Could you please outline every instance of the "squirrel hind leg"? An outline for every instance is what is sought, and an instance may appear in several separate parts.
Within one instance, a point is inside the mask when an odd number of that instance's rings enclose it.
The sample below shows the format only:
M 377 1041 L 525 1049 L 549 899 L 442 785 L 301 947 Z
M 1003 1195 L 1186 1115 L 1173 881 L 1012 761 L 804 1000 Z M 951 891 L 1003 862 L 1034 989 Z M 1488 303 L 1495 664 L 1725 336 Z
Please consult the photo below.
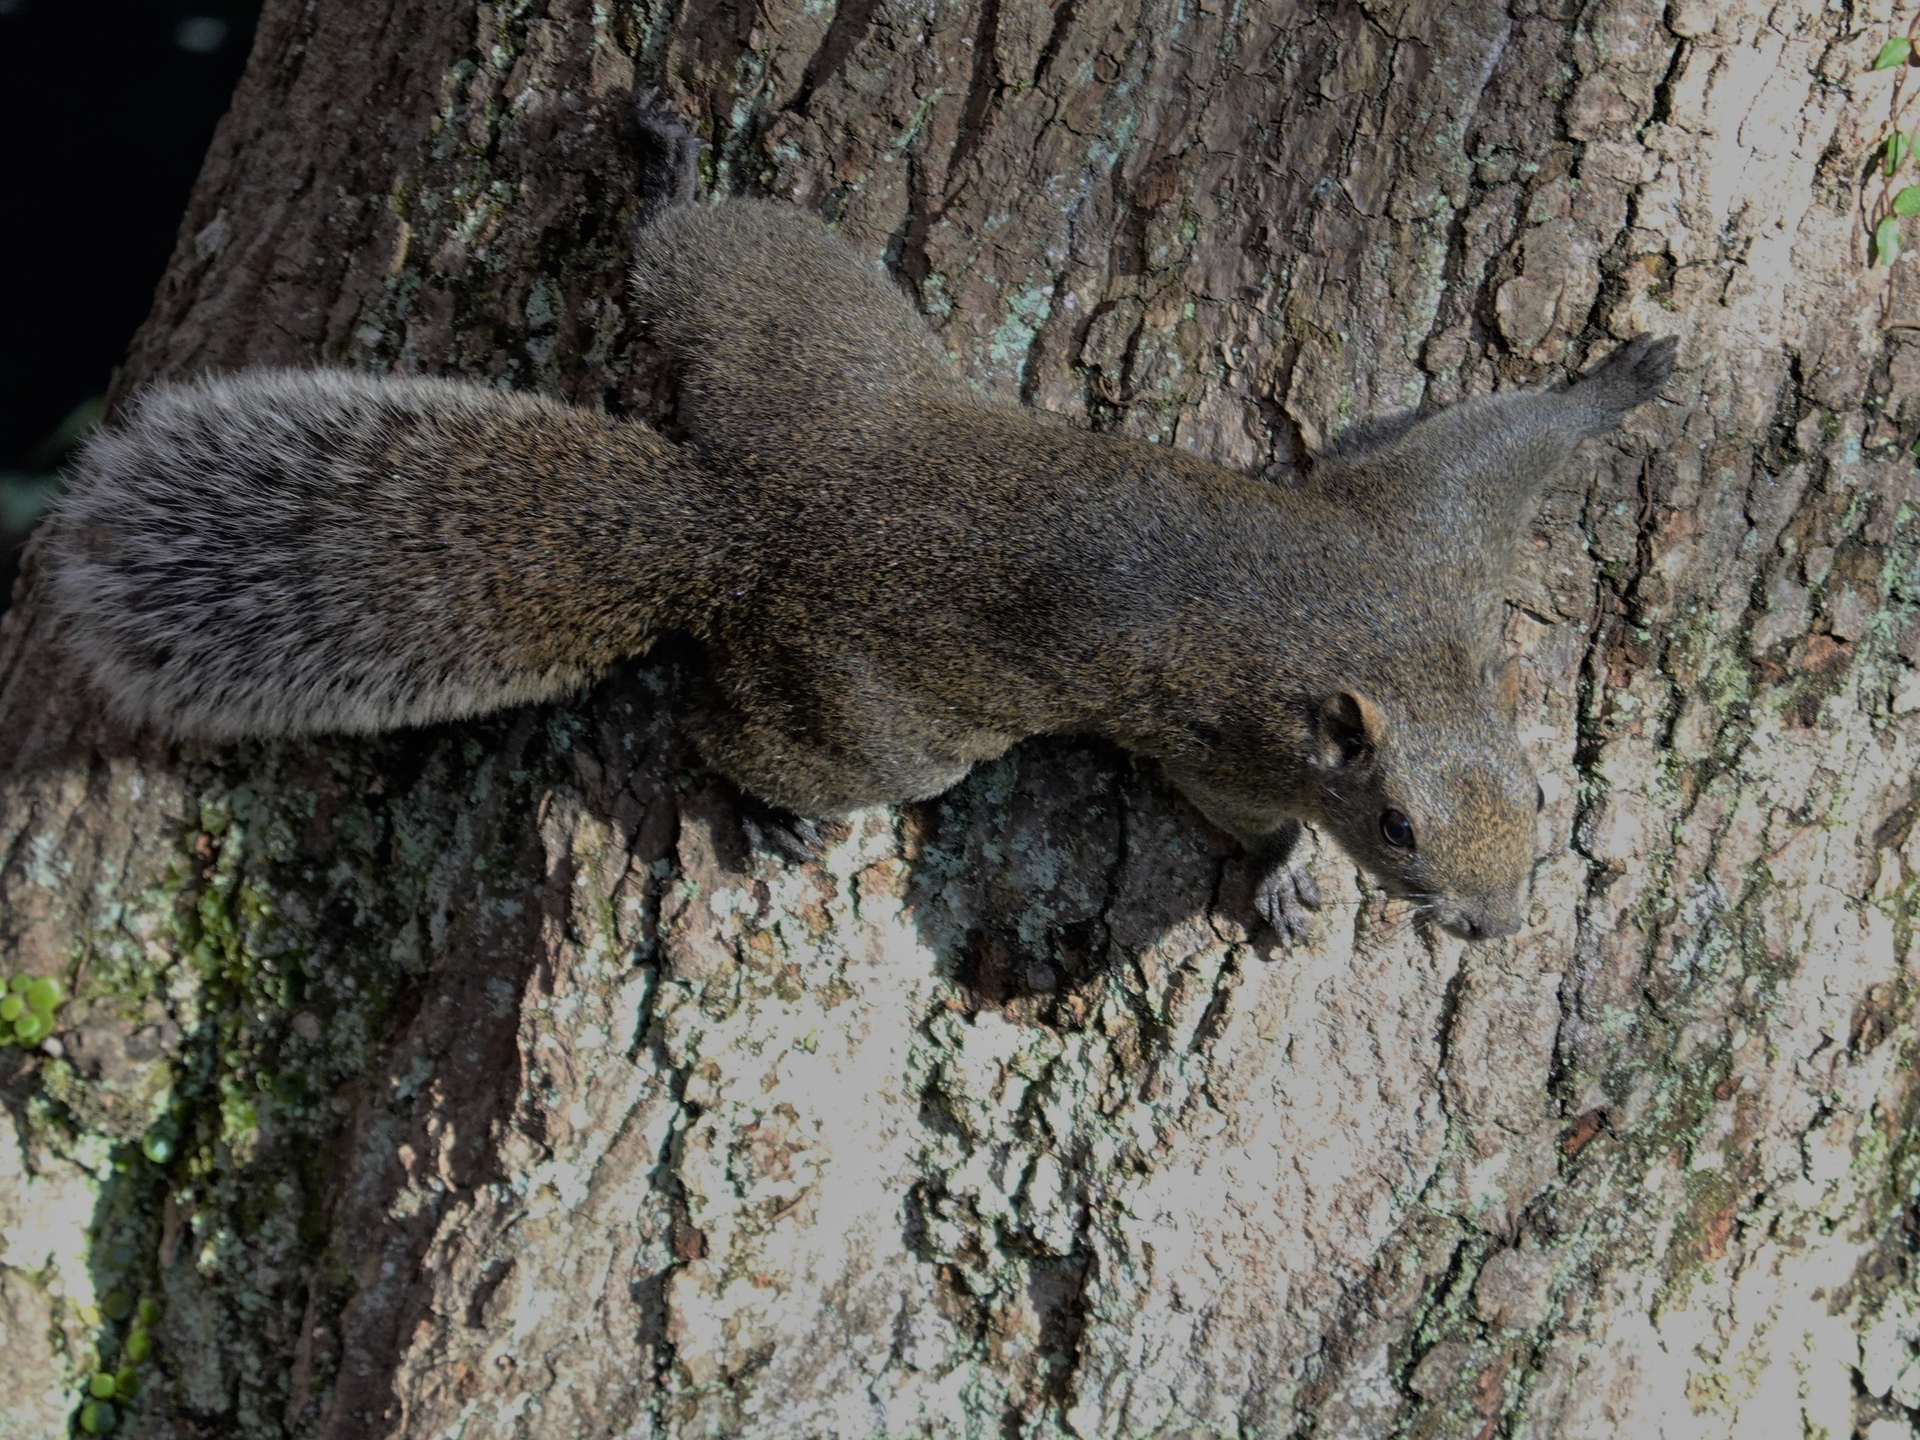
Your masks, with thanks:
M 690 710 L 682 720 L 703 760 L 755 801 L 807 820 L 832 819 L 865 807 L 923 800 L 944 792 L 965 777 L 972 763 L 958 756 L 940 760 L 925 754 L 926 745 L 902 744 L 897 736 L 875 737 L 871 713 L 863 720 L 809 708 L 804 728 L 780 724 L 781 706 L 775 698 L 806 693 L 806 687 L 777 672 L 761 672 L 724 663 L 696 678 Z
M 777 853 L 796 863 L 820 863 L 832 846 L 849 838 L 853 829 L 843 821 L 807 818 L 761 800 L 743 789 L 740 793 L 739 819 L 741 830 L 754 851 Z
M 1656 397 L 1672 373 L 1678 338 L 1643 335 L 1627 343 L 1571 387 L 1573 395 L 1588 404 L 1597 430 L 1612 429 L 1630 411 Z
M 628 140 L 638 162 L 641 197 L 668 209 L 692 201 L 698 194 L 699 158 L 705 145 L 656 87 L 646 86 L 635 90 L 628 122 Z

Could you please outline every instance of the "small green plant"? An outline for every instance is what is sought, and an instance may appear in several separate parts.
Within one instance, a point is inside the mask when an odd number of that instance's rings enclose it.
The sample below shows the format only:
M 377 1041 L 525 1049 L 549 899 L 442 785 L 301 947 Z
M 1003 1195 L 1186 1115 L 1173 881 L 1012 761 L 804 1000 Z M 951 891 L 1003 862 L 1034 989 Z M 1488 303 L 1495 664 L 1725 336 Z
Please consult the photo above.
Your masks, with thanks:
M 1888 267 L 1901 251 L 1900 219 L 1920 213 L 1920 183 L 1914 183 L 1912 156 L 1915 132 L 1905 112 L 1911 97 L 1908 84 L 1910 72 L 1920 63 L 1920 20 L 1906 34 L 1889 37 L 1878 51 L 1872 70 L 1898 70 L 1888 102 L 1888 119 L 1885 133 L 1875 142 L 1877 191 L 1870 200 L 1865 186 L 1862 193 L 1862 217 L 1871 239 L 1872 263 Z
M 101 1309 L 110 1321 L 130 1321 L 129 1327 L 118 1345 L 120 1362 L 119 1369 L 99 1368 L 88 1377 L 77 1421 L 81 1433 L 88 1435 L 112 1434 L 120 1420 L 119 1408 L 137 1399 L 142 1385 L 138 1368 L 149 1361 L 153 1353 L 151 1329 L 162 1313 L 158 1301 L 150 1297 L 142 1298 L 136 1307 L 123 1291 L 115 1291 L 103 1298 Z M 113 1350 L 112 1331 L 101 1339 L 101 1354 L 110 1355 Z
M 11 1043 L 28 1048 L 36 1047 L 51 1034 L 55 1027 L 55 1014 L 63 997 L 59 982 L 49 977 L 35 977 L 19 973 L 8 979 L 0 991 L 0 1043 Z

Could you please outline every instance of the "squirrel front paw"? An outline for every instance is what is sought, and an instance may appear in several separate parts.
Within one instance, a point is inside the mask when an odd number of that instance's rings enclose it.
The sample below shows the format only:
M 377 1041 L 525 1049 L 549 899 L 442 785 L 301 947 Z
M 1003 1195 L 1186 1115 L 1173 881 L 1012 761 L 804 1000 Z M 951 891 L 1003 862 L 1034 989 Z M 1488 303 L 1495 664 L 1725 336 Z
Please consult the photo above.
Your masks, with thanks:
M 1253 902 L 1257 911 L 1284 943 L 1290 946 L 1304 939 L 1312 912 L 1319 910 L 1321 899 L 1317 886 L 1311 874 L 1286 859 L 1268 868 L 1255 885 Z

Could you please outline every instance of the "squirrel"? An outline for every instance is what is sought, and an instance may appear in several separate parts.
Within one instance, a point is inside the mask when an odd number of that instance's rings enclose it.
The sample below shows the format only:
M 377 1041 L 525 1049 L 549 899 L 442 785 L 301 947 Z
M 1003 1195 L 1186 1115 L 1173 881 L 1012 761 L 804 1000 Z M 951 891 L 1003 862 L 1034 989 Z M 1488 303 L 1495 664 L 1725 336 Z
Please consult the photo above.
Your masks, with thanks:
M 694 201 L 698 143 L 647 95 L 635 121 L 673 202 L 638 231 L 632 286 L 656 340 L 680 370 L 679 434 L 466 381 L 257 370 L 153 387 L 86 447 L 45 542 L 50 598 L 73 650 L 124 720 L 210 738 L 383 731 L 564 696 L 673 632 L 701 651 L 688 726 L 704 760 L 751 796 L 806 818 L 934 797 L 1028 736 L 1096 736 L 1153 761 L 1200 812 L 1264 862 L 1257 905 L 1285 936 L 1317 898 L 1286 862 L 1302 820 L 1320 824 L 1387 889 L 1467 940 L 1513 933 L 1527 901 L 1540 792 L 1519 745 L 1497 654 L 1503 580 L 1543 484 L 1583 438 L 1608 432 L 1667 381 L 1676 342 L 1639 337 L 1573 385 L 1507 392 L 1389 421 L 1319 458 L 1297 484 L 1255 479 L 1161 446 L 1056 425 L 974 391 L 901 287 L 817 219 L 771 200 Z

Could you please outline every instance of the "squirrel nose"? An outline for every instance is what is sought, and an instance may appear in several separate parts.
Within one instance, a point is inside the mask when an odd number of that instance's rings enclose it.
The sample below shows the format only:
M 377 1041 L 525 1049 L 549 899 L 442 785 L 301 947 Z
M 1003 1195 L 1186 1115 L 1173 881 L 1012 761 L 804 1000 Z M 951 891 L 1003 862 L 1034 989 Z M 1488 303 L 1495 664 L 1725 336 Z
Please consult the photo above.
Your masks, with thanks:
M 1478 941 L 1511 935 L 1521 928 L 1522 921 L 1517 911 L 1509 911 L 1498 907 L 1490 908 L 1469 907 L 1463 905 L 1440 917 L 1439 922 L 1443 928 L 1468 941 Z
M 1468 918 L 1466 939 L 1477 940 L 1504 937 L 1516 933 L 1521 927 L 1522 921 L 1517 911 L 1503 909 L 1494 911 L 1482 910 Z

